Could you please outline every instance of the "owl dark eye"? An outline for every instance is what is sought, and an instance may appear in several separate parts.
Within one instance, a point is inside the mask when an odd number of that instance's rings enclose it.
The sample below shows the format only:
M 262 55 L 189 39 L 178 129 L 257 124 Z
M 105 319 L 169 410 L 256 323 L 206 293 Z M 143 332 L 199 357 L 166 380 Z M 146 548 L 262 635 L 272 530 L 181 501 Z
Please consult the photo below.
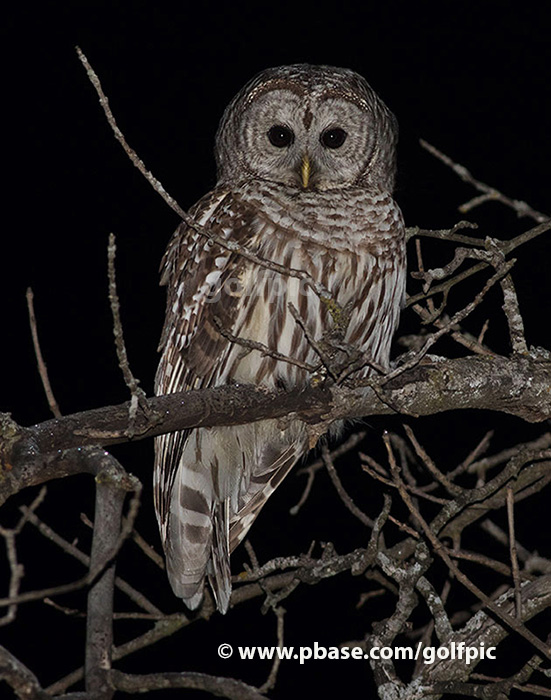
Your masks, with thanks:
M 343 144 L 347 137 L 347 133 L 341 128 L 337 127 L 327 129 L 321 134 L 320 139 L 323 146 L 328 148 L 335 149 L 340 148 Z
M 269 130 L 267 135 L 269 140 L 272 145 L 278 148 L 282 148 L 287 147 L 293 143 L 294 139 L 294 132 L 289 128 L 282 125 L 274 125 Z

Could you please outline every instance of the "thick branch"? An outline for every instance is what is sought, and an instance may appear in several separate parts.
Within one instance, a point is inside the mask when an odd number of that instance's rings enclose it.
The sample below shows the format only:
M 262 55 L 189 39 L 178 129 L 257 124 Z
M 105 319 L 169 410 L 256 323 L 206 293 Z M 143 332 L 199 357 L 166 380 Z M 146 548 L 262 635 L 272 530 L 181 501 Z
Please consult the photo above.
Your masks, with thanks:
M 0 679 L 6 682 L 14 691 L 18 698 L 28 700 L 48 700 L 50 697 L 41 687 L 37 678 L 28 668 L 4 647 L 0 645 Z
M 355 390 L 342 387 L 315 387 L 299 392 L 273 392 L 249 386 L 228 386 L 152 398 L 148 400 L 151 412 L 147 417 L 139 411 L 134 426 L 134 440 L 192 427 L 242 424 L 268 418 L 277 418 L 294 413 L 307 422 L 313 423 L 397 412 L 411 416 L 431 415 L 449 410 L 480 409 L 510 413 L 533 423 L 551 418 L 551 362 L 522 357 L 508 359 L 475 356 L 421 364 L 402 373 L 375 390 L 370 387 Z M 63 450 L 91 444 L 107 445 L 130 441 L 127 433 L 129 403 L 92 410 L 52 420 L 27 428 L 20 428 L 6 416 L 0 417 L 0 461 L 4 474 L 0 486 L 0 503 L 25 487 L 89 469 L 86 463 L 73 457 L 69 460 Z
M 175 672 L 155 673 L 144 675 L 135 675 L 127 674 L 114 670 L 111 674 L 113 685 L 119 690 L 129 693 L 142 693 L 148 691 L 172 688 L 181 688 L 202 690 L 215 696 L 228 698 L 232 700 L 264 700 L 265 696 L 255 688 L 241 681 L 230 678 L 218 677 L 200 673 L 179 673 Z
M 105 570 L 88 592 L 87 615 L 85 674 L 86 688 L 92 697 L 100 697 L 106 700 L 112 697 L 114 691 L 110 684 L 108 675 L 111 668 L 111 657 L 113 642 L 113 600 L 115 573 L 114 560 Z M 113 474 L 107 470 L 96 477 L 96 491 L 95 522 L 90 561 L 90 571 L 99 566 L 116 547 L 120 532 L 122 512 L 126 491 L 122 489 Z M 111 472 L 116 473 L 118 464 L 109 454 L 104 458 L 110 462 Z
M 507 637 L 508 631 L 499 621 L 495 621 L 486 611 L 480 611 L 468 621 L 464 627 L 454 632 L 448 640 L 447 644 L 463 642 L 467 645 L 480 645 L 484 643 L 487 647 L 496 646 Z M 551 605 L 551 577 L 545 576 L 535 581 L 524 583 L 521 590 L 522 596 L 522 622 L 526 622 Z M 422 683 L 433 683 L 437 681 L 466 680 L 476 667 L 476 663 L 470 665 L 449 659 L 444 659 L 433 664 L 425 666 L 421 675 Z M 512 616 L 514 612 L 514 589 L 510 589 L 496 601 L 496 606 L 505 613 Z

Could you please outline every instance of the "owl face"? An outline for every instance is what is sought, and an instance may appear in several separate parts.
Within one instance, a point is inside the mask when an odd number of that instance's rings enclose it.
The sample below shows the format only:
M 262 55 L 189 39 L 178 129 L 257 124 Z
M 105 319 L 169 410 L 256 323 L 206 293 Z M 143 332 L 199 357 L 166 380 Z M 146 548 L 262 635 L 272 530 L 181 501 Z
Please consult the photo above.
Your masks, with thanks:
M 395 120 L 390 112 L 360 76 L 348 70 L 321 66 L 298 65 L 266 70 L 250 82 L 234 99 L 227 109 L 217 135 L 219 180 L 234 182 L 252 178 L 267 180 L 300 190 L 324 190 L 355 186 L 374 186 L 380 189 L 391 189 L 394 172 L 394 146 L 396 138 Z

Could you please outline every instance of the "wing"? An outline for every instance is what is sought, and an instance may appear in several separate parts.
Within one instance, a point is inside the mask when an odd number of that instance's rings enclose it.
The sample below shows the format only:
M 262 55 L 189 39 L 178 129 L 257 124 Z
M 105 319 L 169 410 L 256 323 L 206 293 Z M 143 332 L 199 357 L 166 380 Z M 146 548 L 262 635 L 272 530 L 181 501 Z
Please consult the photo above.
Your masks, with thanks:
M 244 265 L 242 257 L 223 248 L 183 222 L 173 235 L 162 262 L 161 284 L 167 286 L 167 304 L 165 322 L 159 348 L 162 353 L 155 381 L 155 394 L 160 395 L 211 386 L 214 374 L 231 344 L 217 329 L 217 321 L 225 328 L 231 328 L 238 310 L 239 297 L 220 293 L 230 278 L 238 279 L 239 267 Z M 249 246 L 253 238 L 252 213 L 225 190 L 217 189 L 199 201 L 190 214 L 197 223 L 218 236 Z M 158 520 L 164 537 L 171 493 L 183 448 L 190 430 L 156 437 L 156 450 L 154 494 Z

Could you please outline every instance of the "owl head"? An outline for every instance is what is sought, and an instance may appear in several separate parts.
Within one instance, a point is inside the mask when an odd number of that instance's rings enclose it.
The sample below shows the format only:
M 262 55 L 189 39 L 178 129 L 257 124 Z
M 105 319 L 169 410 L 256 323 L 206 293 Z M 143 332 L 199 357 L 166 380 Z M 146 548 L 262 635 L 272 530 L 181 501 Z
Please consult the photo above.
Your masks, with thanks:
M 257 75 L 238 93 L 225 110 L 216 138 L 216 153 L 219 184 L 230 184 L 252 179 L 260 179 L 281 184 L 301 191 L 339 189 L 349 187 L 370 188 L 389 192 L 393 189 L 395 170 L 395 150 L 398 129 L 394 116 L 361 76 L 348 69 L 300 64 L 268 69 Z

